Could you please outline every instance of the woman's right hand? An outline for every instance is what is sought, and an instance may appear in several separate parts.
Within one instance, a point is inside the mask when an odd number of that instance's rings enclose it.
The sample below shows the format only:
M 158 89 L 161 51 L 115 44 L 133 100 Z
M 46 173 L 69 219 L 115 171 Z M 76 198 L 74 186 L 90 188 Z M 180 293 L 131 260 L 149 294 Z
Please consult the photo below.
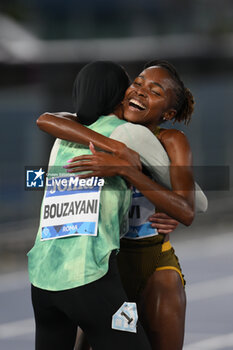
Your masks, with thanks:
M 113 154 L 97 151 L 92 143 L 90 143 L 89 147 L 93 155 L 84 155 L 73 158 L 69 160 L 69 164 L 64 166 L 69 173 L 78 173 L 88 171 L 88 174 L 83 174 L 78 177 L 82 178 L 86 178 L 94 176 L 105 177 L 120 175 L 122 175 L 127 171 L 127 167 L 135 167 L 137 170 L 141 168 L 141 164 L 139 156 L 136 152 L 129 150 L 124 153 L 124 157 L 122 158 Z

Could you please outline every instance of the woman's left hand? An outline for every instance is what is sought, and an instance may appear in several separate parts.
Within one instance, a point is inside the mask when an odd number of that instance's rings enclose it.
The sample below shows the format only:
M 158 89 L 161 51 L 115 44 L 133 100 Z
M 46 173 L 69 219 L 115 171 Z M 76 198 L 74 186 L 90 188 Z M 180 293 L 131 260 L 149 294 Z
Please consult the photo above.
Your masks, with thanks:
M 164 213 L 156 213 L 151 216 L 147 219 L 151 222 L 151 227 L 156 228 L 159 234 L 168 234 L 174 231 L 178 225 L 179 223 L 179 222 Z
M 94 176 L 105 177 L 115 176 L 118 175 L 122 175 L 122 167 L 136 167 L 138 170 L 139 155 L 135 160 L 135 156 L 136 152 L 132 151 L 134 155 L 131 162 L 109 153 L 96 151 L 93 144 L 91 142 L 89 147 L 93 155 L 84 155 L 72 158 L 69 162 L 69 164 L 64 166 L 67 170 L 67 172 L 72 173 L 78 173 L 88 171 L 88 173 L 80 175 L 79 178 L 86 178 Z

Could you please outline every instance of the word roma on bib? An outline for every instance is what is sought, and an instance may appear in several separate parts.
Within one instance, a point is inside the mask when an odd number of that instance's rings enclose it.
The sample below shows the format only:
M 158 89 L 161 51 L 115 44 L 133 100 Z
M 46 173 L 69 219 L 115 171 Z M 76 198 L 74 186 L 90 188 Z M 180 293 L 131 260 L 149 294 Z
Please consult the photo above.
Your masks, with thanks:
M 47 183 L 42 210 L 43 216 L 42 216 L 41 239 L 44 240 L 48 240 L 72 236 L 89 235 L 96 236 L 97 232 L 99 211 L 99 207 L 100 191 L 104 184 L 104 179 L 96 177 L 92 177 L 87 179 L 79 179 L 78 177 L 68 176 L 63 177 L 53 177 L 47 178 Z

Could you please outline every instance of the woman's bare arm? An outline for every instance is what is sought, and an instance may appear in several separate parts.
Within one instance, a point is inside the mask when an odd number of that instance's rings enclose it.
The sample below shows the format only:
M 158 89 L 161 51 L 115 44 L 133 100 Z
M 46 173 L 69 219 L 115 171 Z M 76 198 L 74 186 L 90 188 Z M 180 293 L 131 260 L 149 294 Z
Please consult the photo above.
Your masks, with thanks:
M 123 143 L 113 140 L 112 140 L 85 127 L 74 120 L 74 115 L 70 115 L 65 113 L 59 114 L 61 113 L 55 114 L 45 113 L 38 119 L 37 123 L 41 130 L 45 131 L 59 138 L 88 145 L 91 140 L 97 147 L 107 151 L 112 152 L 117 156 L 122 157 L 127 160 L 129 164 L 132 164 L 131 160 L 133 155 L 131 150 L 128 149 L 128 159 L 125 155 L 125 151 L 127 148 Z M 119 174 L 123 176 L 134 185 L 152 202 L 163 211 L 185 224 L 189 225 L 193 219 L 192 212 L 192 208 L 188 202 L 182 196 L 172 193 L 172 191 L 166 190 L 168 194 L 164 196 L 164 188 L 161 186 L 155 183 L 146 176 L 137 172 L 135 168 L 123 166 Z M 157 197 L 147 191 L 149 191 L 157 191 Z M 170 195 L 173 195 L 173 202 L 171 203 Z M 179 203 L 178 214 L 175 209 Z M 102 173 L 106 170 L 102 165 Z M 99 176 L 106 176 L 104 173 Z M 114 167 L 115 172 L 118 167 Z M 135 154 L 135 159 L 138 157 Z
M 84 126 L 78 122 L 78 119 L 75 114 L 69 113 L 68 112 L 50 113 L 46 112 L 40 116 L 37 120 L 37 126 L 43 131 L 48 133 L 57 138 L 86 145 L 89 145 L 90 142 L 93 142 L 97 148 L 114 154 L 125 159 L 131 159 L 132 157 L 137 164 L 138 168 L 141 169 L 141 164 L 137 153 L 130 149 L 122 142 L 115 140 L 109 138 Z
M 173 191 L 187 199 L 188 203 L 194 208 L 194 181 L 192 167 L 192 154 L 188 140 L 184 133 L 178 130 L 172 129 L 166 129 L 161 132 L 158 138 L 164 147 L 168 155 L 171 162 L 170 165 L 170 175 L 171 183 Z
M 161 133 L 160 140 L 168 155 L 171 162 L 170 167 L 170 174 L 172 189 L 172 191 L 166 191 L 165 199 L 161 193 L 155 195 L 160 198 L 156 205 L 157 209 L 165 212 L 186 225 L 190 225 L 194 218 L 194 182 L 192 168 L 192 153 L 186 136 L 181 132 L 177 130 L 165 130 Z M 183 220 L 169 212 L 173 205 L 175 211 L 184 210 L 184 216 Z M 146 197 L 150 200 L 148 193 Z M 180 196 L 184 201 L 180 201 Z M 155 196 L 152 193 L 151 198 Z M 179 197 L 174 196 L 176 193 Z M 135 186 L 140 190 L 142 189 Z
M 58 113 L 50 113 L 46 112 L 40 116 L 37 120 L 37 125 L 41 130 L 46 132 L 54 136 L 54 137 L 73 142 L 80 143 L 84 145 L 89 145 L 89 142 L 95 142 L 96 147 L 110 152 L 117 153 L 117 150 L 123 143 L 116 141 L 111 141 L 106 137 L 84 126 L 78 122 L 78 118 L 73 114 L 64 112 Z
M 121 155 L 127 151 L 128 153 L 128 148 L 124 147 L 124 143 L 118 142 L 111 139 L 110 140 L 100 134 L 94 132 L 78 123 L 78 119 L 76 114 L 68 113 L 69 112 L 49 113 L 48 112 L 43 114 L 38 118 L 37 123 L 38 127 L 42 130 L 53 135 L 53 136 L 70 141 L 82 143 L 83 142 L 87 145 L 89 142 L 94 140 L 96 145 L 98 142 L 97 138 L 99 138 L 99 148 L 105 149 L 107 151 L 111 150 L 115 155 Z M 158 232 L 163 233 L 170 233 L 175 229 L 178 224 L 178 222 L 174 220 L 162 213 L 156 213 L 151 220 L 152 226 L 158 229 Z M 135 167 L 136 165 L 140 168 L 140 161 L 134 153 Z M 132 153 L 130 150 L 129 157 L 132 157 Z
M 186 137 L 182 134 L 173 135 L 173 141 L 170 134 L 170 147 L 176 148 L 171 157 L 171 161 L 174 166 L 173 170 L 171 171 L 172 183 L 175 187 L 174 191 L 169 190 L 150 179 L 134 167 L 131 162 L 123 160 L 109 154 L 94 151 L 94 155 L 86 155 L 73 158 L 74 163 L 72 163 L 66 166 L 69 172 L 90 171 L 92 172 L 81 177 L 98 176 L 110 176 L 119 175 L 124 177 L 127 181 L 131 183 L 153 203 L 159 210 L 164 212 L 179 221 L 188 226 L 192 223 L 194 216 L 194 201 L 193 186 L 194 188 L 191 164 L 191 152 Z M 185 187 L 182 185 L 184 180 Z
M 186 225 L 190 225 L 194 218 L 194 182 L 192 168 L 192 153 L 187 139 L 185 135 L 181 132 L 177 130 L 164 130 L 159 138 L 165 149 L 168 155 L 171 162 L 170 167 L 170 176 L 173 194 L 177 194 L 184 199 L 184 202 L 181 201 L 167 192 L 166 193 L 166 198 L 159 194 L 158 197 L 160 196 L 160 200 L 156 206 L 157 210 L 161 210 L 174 217 L 174 215 L 169 211 L 173 205 L 179 210 L 184 210 L 185 217 L 182 221 L 176 215 L 175 218 L 177 219 Z M 167 200 L 171 202 L 166 204 Z M 148 195 L 147 193 L 147 198 L 150 199 Z M 136 186 L 139 190 L 141 189 Z

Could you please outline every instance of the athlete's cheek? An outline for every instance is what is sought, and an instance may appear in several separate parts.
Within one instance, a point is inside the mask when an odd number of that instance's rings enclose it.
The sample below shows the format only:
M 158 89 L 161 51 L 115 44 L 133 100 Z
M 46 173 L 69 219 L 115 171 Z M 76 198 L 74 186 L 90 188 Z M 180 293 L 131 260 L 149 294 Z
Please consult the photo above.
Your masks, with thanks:
M 131 86 L 129 87 L 128 88 L 125 93 L 125 97 L 126 96 L 131 92 L 132 87 Z
M 128 98 L 131 93 L 136 90 L 136 86 L 135 88 L 132 84 L 126 91 L 125 94 L 125 98 Z

